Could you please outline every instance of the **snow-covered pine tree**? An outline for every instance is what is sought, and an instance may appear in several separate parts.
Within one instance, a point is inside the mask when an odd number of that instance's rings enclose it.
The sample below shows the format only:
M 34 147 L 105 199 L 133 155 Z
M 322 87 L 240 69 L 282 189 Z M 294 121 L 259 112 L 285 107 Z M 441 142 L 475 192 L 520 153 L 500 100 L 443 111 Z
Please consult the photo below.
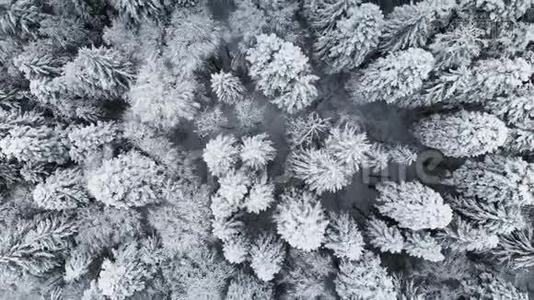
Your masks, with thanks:
M 266 96 L 271 97 L 271 101 L 281 109 L 291 114 L 298 112 L 311 105 L 311 104 L 319 94 L 314 84 L 318 77 L 312 74 L 311 67 L 308 62 L 308 58 L 303 54 L 300 48 L 292 44 L 281 39 L 273 34 L 267 35 L 263 34 L 256 37 L 256 43 L 254 47 L 248 49 L 246 58 L 250 65 L 249 74 L 256 82 L 257 88 L 263 92 Z
M 306 251 L 310 251 L 319 248 L 325 239 L 325 232 L 329 222 L 318 198 L 310 192 L 294 189 L 288 190 L 280 196 L 281 202 L 277 205 L 277 209 L 274 218 L 278 234 L 293 247 Z
M 164 173 L 164 169 L 149 158 L 135 151 L 131 151 L 127 153 L 121 154 L 115 158 L 104 161 L 101 166 L 97 169 L 89 171 L 87 175 L 87 189 L 95 199 L 107 205 L 122 208 L 137 207 L 161 201 L 166 187 L 166 176 Z
M 378 46 L 383 23 L 383 16 L 381 10 L 377 5 L 370 3 L 365 3 L 360 5 L 359 1 L 340 1 L 334 2 L 321 0 L 323 1 L 307 1 L 306 10 L 311 25 L 315 32 L 316 40 L 314 44 L 315 53 L 320 59 L 326 63 L 328 67 L 328 71 L 333 73 L 343 71 L 347 71 L 360 66 L 366 59 Z
M 98 163 L 103 159 L 109 159 L 113 153 L 114 147 L 116 147 L 120 139 L 119 131 L 115 123 L 109 122 L 100 122 L 99 122 L 87 125 L 88 126 L 76 125 L 68 128 L 67 136 L 69 143 L 69 154 L 72 160 L 79 163 L 94 163 L 95 161 Z
M 38 184 L 33 191 L 33 199 L 36 205 L 45 209 L 54 210 L 73 209 L 85 205 L 89 203 L 89 196 L 84 187 L 84 179 L 82 171 L 77 168 L 72 168 L 63 170 L 57 169 L 51 177 L 46 178 L 45 182 Z
M 414 127 L 413 131 L 415 136 L 423 145 L 440 150 L 447 156 L 454 157 L 466 157 L 482 155 L 494 151 L 505 143 L 508 133 L 508 129 L 504 123 L 495 116 L 490 114 L 479 112 L 471 112 L 463 110 L 452 114 L 435 114 L 425 119 L 419 121 Z
M 483 161 L 471 160 L 467 160 L 461 167 L 454 171 L 451 178 L 447 180 L 451 184 L 463 195 L 467 197 L 475 197 L 486 202 L 500 202 L 506 205 L 529 205 L 534 203 L 534 183 L 532 179 L 534 169 L 534 165 L 528 163 L 520 158 L 495 155 L 486 155 Z
M 404 249 L 405 238 L 404 237 L 396 226 L 390 226 L 385 222 L 375 217 L 373 217 L 367 224 L 367 228 L 366 232 L 369 239 L 369 243 L 374 247 L 378 249 L 382 252 L 399 253 Z
M 253 300 L 268 299 L 273 299 L 273 288 L 272 284 L 267 284 L 262 282 L 250 275 L 240 272 L 237 276 L 230 281 L 226 295 L 226 300 L 234 300 L 249 299 Z
M 64 66 L 64 83 L 69 92 L 82 96 L 94 97 L 98 98 L 103 97 L 116 97 L 127 91 L 131 83 L 135 77 L 132 64 L 119 52 L 115 50 L 102 47 L 94 48 L 81 48 L 75 60 L 69 63 Z
M 373 62 L 367 67 L 354 75 L 348 82 L 346 88 L 350 93 L 353 101 L 360 104 L 381 101 L 403 107 L 408 107 L 412 105 L 412 95 L 419 91 L 422 87 L 424 82 L 428 77 L 434 66 L 435 59 L 431 53 L 419 48 L 408 48 L 410 49 L 391 53 L 384 57 L 379 58 Z
M 440 194 L 416 181 L 411 182 L 403 182 L 401 183 L 387 182 L 377 185 L 377 189 L 379 193 L 376 206 L 380 213 L 397 221 L 400 227 L 414 230 L 443 228 L 447 226 L 452 218 L 452 211 L 449 205 L 444 203 L 443 199 Z
M 236 145 L 237 141 L 234 136 L 226 135 L 220 135 L 215 138 L 211 140 L 207 143 L 203 153 L 203 158 L 207 165 L 211 173 L 217 176 L 223 175 L 231 169 L 237 161 L 239 157 L 239 149 Z
M 263 234 L 254 239 L 250 251 L 250 265 L 259 279 L 263 281 L 271 281 L 277 273 L 281 270 L 285 257 L 285 246 L 274 234 L 270 233 L 271 234 Z
M 340 264 L 338 273 L 334 279 L 335 287 L 337 293 L 341 299 L 352 299 L 356 298 L 365 299 L 389 299 L 397 297 L 394 285 L 393 278 L 389 276 L 386 269 L 380 265 L 380 258 L 370 252 L 366 252 L 359 261 L 342 260 Z
M 158 265 L 163 259 L 161 253 L 159 253 L 157 241 L 153 238 L 148 238 L 140 242 L 134 242 L 126 243 L 113 251 L 114 261 L 105 258 L 102 264 L 98 280 L 98 286 L 104 295 L 114 300 L 123 300 L 133 296 L 147 288 L 149 282 L 159 269 Z
M 53 163 L 62 164 L 68 161 L 68 150 L 65 138 L 65 132 L 61 127 L 38 126 L 34 127 L 22 124 L 13 126 L 8 130 L 6 135 L 0 141 L 0 151 L 8 157 L 16 159 L 21 162 L 48 163 Z
M 38 215 L 29 220 L 20 220 L 8 227 L 3 227 L 1 236 L 1 240 L 4 241 L 0 247 L 0 266 L 5 267 L 38 276 L 46 276 L 47 273 L 62 265 L 62 261 L 69 248 L 72 243 L 72 238 L 76 232 L 76 225 L 68 216 L 53 214 L 48 215 Z
M 381 45 L 380 46 L 383 51 L 392 52 L 405 49 L 411 47 L 419 47 L 424 46 L 431 37 L 441 29 L 447 26 L 454 12 L 457 8 L 456 1 L 450 0 L 441 1 L 439 0 L 425 0 L 414 4 L 407 4 L 395 7 L 393 11 L 387 16 L 383 30 Z
M 283 271 L 280 283 L 284 284 L 287 288 L 284 296 L 294 299 L 299 299 L 330 298 L 334 297 L 333 293 L 328 285 L 327 279 L 334 271 L 332 258 L 328 255 L 318 251 L 306 252 L 292 248 L 289 252 L 286 266 Z
M 201 105 L 195 101 L 195 96 L 196 82 L 191 78 L 182 76 L 178 78 L 172 74 L 171 70 L 160 60 L 151 60 L 141 67 L 135 83 L 128 93 L 128 98 L 131 106 L 130 111 L 133 119 L 149 125 L 166 131 L 179 124 L 181 120 L 192 120 Z
M 246 90 L 242 83 L 240 82 L 239 78 L 232 74 L 221 71 L 218 73 L 213 73 L 211 76 L 211 89 L 216 95 L 219 101 L 229 104 L 234 104 L 242 100 L 244 94 Z
M 338 214 L 332 212 L 329 216 L 329 224 L 326 231 L 326 239 L 324 247 L 333 251 L 335 256 L 339 258 L 351 260 L 357 260 L 361 257 L 364 250 L 364 242 L 356 221 L 347 213 Z

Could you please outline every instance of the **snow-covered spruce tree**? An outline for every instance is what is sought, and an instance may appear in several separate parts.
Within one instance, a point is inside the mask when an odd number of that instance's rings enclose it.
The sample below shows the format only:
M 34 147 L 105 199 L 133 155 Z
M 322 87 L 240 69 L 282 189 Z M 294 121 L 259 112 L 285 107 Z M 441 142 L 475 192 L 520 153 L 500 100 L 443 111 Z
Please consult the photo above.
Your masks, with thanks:
M 60 266 L 68 249 L 72 242 L 72 238 L 76 231 L 76 224 L 69 218 L 61 215 L 52 214 L 48 215 L 38 215 L 29 220 L 20 220 L 12 226 L 3 229 L 1 235 L 1 240 L 4 241 L 0 247 L 0 266 L 7 267 L 11 269 L 38 276 L 44 276 L 53 269 Z
M 429 46 L 436 60 L 435 68 L 439 70 L 446 70 L 450 68 L 456 68 L 460 66 L 469 66 L 474 59 L 480 56 L 482 49 L 486 44 L 482 37 L 485 32 L 481 29 L 477 28 L 473 23 L 462 23 L 453 30 L 437 34 L 434 40 Z
M 353 126 L 345 124 L 337 126 L 332 128 L 328 136 L 324 142 L 324 147 L 320 148 L 303 148 L 294 151 L 290 157 L 288 162 L 291 170 L 297 178 L 302 180 L 309 185 L 311 189 L 318 193 L 322 193 L 326 191 L 335 192 L 341 189 L 349 184 L 354 174 L 363 166 L 367 166 L 369 162 L 369 155 L 371 151 L 371 146 L 367 139 L 366 134 L 360 132 Z
M 426 0 L 413 4 L 407 4 L 395 7 L 393 11 L 387 16 L 381 39 L 382 39 L 380 47 L 383 51 L 392 52 L 412 47 L 419 47 L 424 46 L 433 35 L 441 29 L 447 26 L 453 13 L 457 7 L 456 1 L 450 0 L 441 1 L 437 0 Z
M 76 245 L 75 251 L 87 252 L 92 257 L 107 249 L 113 248 L 125 241 L 136 240 L 144 235 L 142 224 L 142 217 L 140 213 L 131 209 L 120 209 L 112 207 L 88 206 L 77 210 L 76 224 L 78 229 L 75 237 Z
M 532 106 L 531 99 L 534 93 L 534 86 L 529 84 L 523 88 L 516 90 L 514 94 L 502 97 L 498 97 L 485 103 L 485 109 L 494 114 L 511 126 L 527 130 L 530 130 L 534 125 L 534 107 Z
M 65 65 L 64 70 L 64 81 L 67 89 L 71 92 L 81 96 L 98 97 L 114 97 L 119 96 L 128 89 L 135 76 L 132 65 L 121 53 L 115 50 L 102 47 L 96 48 L 81 48 L 75 60 Z
M 152 203 L 159 202 L 163 197 L 162 193 L 166 187 L 166 176 L 162 167 L 156 164 L 153 160 L 134 151 L 131 151 L 127 153 L 121 154 L 115 158 L 104 161 L 101 166 L 97 169 L 89 171 L 87 175 L 87 189 L 95 199 L 107 205 L 119 208 L 139 207 Z
M 475 197 L 486 202 L 498 202 L 508 205 L 531 205 L 534 201 L 534 183 L 532 178 L 534 170 L 534 165 L 528 163 L 520 158 L 495 155 L 486 155 L 483 161 L 467 160 L 461 167 L 454 171 L 451 178 L 447 180 L 463 195 L 467 197 Z
M 347 88 L 351 95 L 353 101 L 360 104 L 379 101 L 384 101 L 389 104 L 393 104 L 403 107 L 408 107 L 412 105 L 412 95 L 416 93 L 423 85 L 423 81 L 427 79 L 431 70 L 433 69 L 435 60 L 431 53 L 419 48 L 411 48 L 406 50 L 391 53 L 384 57 L 380 57 L 366 68 L 353 75 L 347 84 Z
M 335 285 L 335 290 L 341 299 L 391 299 L 396 297 L 396 293 L 394 285 L 393 278 L 389 276 L 386 269 L 380 265 L 380 258 L 370 252 L 366 252 L 359 261 L 342 260 L 339 266 L 339 270 L 334 281 Z
M 322 193 L 326 191 L 335 192 L 340 190 L 344 187 L 349 184 L 353 174 L 350 169 L 337 161 L 324 149 L 306 149 L 293 153 L 289 160 L 290 168 L 297 178 L 302 179 L 310 188 L 318 193 Z
M 277 273 L 281 270 L 285 257 L 285 246 L 274 234 L 270 233 L 268 234 L 262 234 L 253 240 L 250 250 L 250 264 L 256 275 L 262 281 L 271 281 Z
M 161 267 L 163 277 L 168 285 L 171 299 L 223 299 L 228 280 L 234 276 L 235 271 L 226 261 L 211 250 L 204 246 L 188 252 L 182 256 L 174 257 L 170 257 Z
M 123 300 L 135 295 L 135 294 L 144 290 L 148 285 L 148 283 L 158 270 L 158 265 L 163 258 L 158 251 L 156 239 L 149 238 L 140 242 L 132 242 L 124 244 L 117 249 L 113 251 L 114 262 L 106 258 L 102 264 L 98 280 L 98 286 L 104 295 L 114 300 Z
M 268 135 L 264 133 L 258 135 L 242 138 L 242 145 L 240 149 L 240 154 L 241 160 L 244 166 L 249 167 L 255 169 L 260 169 L 266 166 L 268 162 L 274 159 L 276 151 L 273 145 L 272 141 L 267 139 Z
M 11 127 L 6 135 L 0 141 L 0 151 L 8 157 L 16 159 L 21 162 L 54 163 L 62 164 L 68 161 L 68 150 L 64 136 L 65 132 L 61 128 L 57 127 L 41 126 L 33 127 L 26 125 L 20 125 Z
M 452 211 L 449 205 L 444 203 L 440 194 L 416 181 L 411 182 L 403 182 L 401 183 L 387 182 L 377 185 L 377 189 L 379 193 L 376 206 L 380 213 L 397 221 L 400 227 L 415 230 L 443 228 L 448 225 L 452 218 Z
M 82 172 L 80 169 L 75 168 L 73 169 L 65 169 L 63 170 L 57 169 L 54 174 L 46 179 L 45 182 L 38 184 L 33 191 L 33 199 L 36 205 L 45 209 L 55 210 L 72 209 L 85 205 L 89 203 L 89 197 L 84 187 L 84 180 Z
M 494 115 L 480 112 L 471 112 L 463 110 L 452 114 L 435 114 L 416 123 L 413 130 L 415 136 L 423 145 L 440 150 L 447 156 L 454 157 L 466 157 L 482 155 L 494 151 L 505 143 L 508 132 L 506 125 Z
M 158 53 L 162 51 L 164 60 L 168 63 L 172 73 L 172 77 L 178 76 L 178 79 L 192 77 L 194 72 L 204 67 L 207 59 L 214 54 L 221 43 L 222 35 L 222 26 L 215 19 L 205 5 L 201 5 L 190 9 L 179 8 L 175 8 L 170 19 L 170 24 L 164 29 L 165 39 L 165 46 L 163 50 L 157 49 Z
M 502 203 L 481 201 L 477 198 L 461 197 L 449 197 L 448 202 L 454 211 L 462 216 L 475 227 L 479 227 L 491 233 L 498 234 L 508 234 L 515 230 L 526 226 L 525 216 L 523 214 L 522 207 L 517 205 L 506 205 Z
M 272 284 L 264 283 L 250 275 L 240 272 L 229 283 L 225 299 L 228 300 L 255 299 L 253 300 L 268 299 L 273 299 L 273 288 Z
M 337 72 L 350 70 L 361 65 L 365 60 L 378 46 L 383 23 L 383 16 L 379 7 L 376 4 L 366 3 L 359 5 L 358 1 L 340 1 L 336 2 L 326 1 L 306 1 L 310 2 L 306 7 L 306 13 L 315 32 L 316 39 L 314 45 L 314 49 L 317 56 L 328 65 L 328 72 Z
M 484 227 L 478 226 L 465 220 L 461 216 L 456 216 L 446 229 L 444 229 L 444 232 L 439 234 L 439 238 L 443 240 L 441 244 L 445 247 L 459 252 L 466 251 L 486 251 L 495 248 L 500 242 L 499 236 L 485 229 Z
M 369 243 L 374 247 L 378 249 L 382 252 L 399 253 L 404 249 L 405 239 L 398 228 L 395 226 L 390 226 L 385 222 L 375 217 L 373 217 L 367 224 L 366 233 L 369 239 Z
M 69 143 L 69 154 L 72 160 L 78 163 L 92 163 L 96 161 L 98 162 L 103 159 L 110 158 L 113 153 L 114 148 L 120 139 L 119 131 L 115 123 L 109 122 L 97 122 L 86 126 L 76 125 L 68 128 L 67 136 Z
M 307 148 L 311 146 L 321 138 L 324 133 L 328 132 L 331 125 L 328 119 L 322 118 L 317 112 L 313 112 L 305 116 L 298 116 L 290 119 L 287 126 L 287 138 L 291 147 L 296 149 L 300 147 Z
M 142 22 L 149 18 L 155 17 L 164 9 L 163 1 L 157 0 L 150 0 L 146 1 L 136 0 L 112 0 L 108 2 L 121 14 L 126 16 L 135 22 Z
M 467 296 L 474 298 L 482 298 L 486 297 L 490 299 L 511 299 L 526 300 L 530 298 L 527 293 L 521 291 L 510 282 L 496 274 L 493 274 L 484 272 L 479 275 L 478 278 L 463 283 L 463 288 L 465 289 Z
M 318 94 L 314 82 L 318 80 L 318 77 L 312 74 L 311 67 L 308 62 L 308 58 L 303 54 L 300 48 L 279 38 L 273 34 L 267 35 L 263 34 L 256 37 L 256 43 L 254 47 L 248 49 L 246 58 L 250 65 L 249 74 L 256 82 L 257 88 L 262 91 L 265 95 L 271 98 L 270 100 L 281 109 L 291 114 L 298 112 L 309 106 L 314 101 Z
M 179 183 L 170 190 L 170 197 L 168 199 L 168 203 L 152 208 L 148 211 L 147 219 L 149 223 L 157 232 L 161 240 L 162 248 L 169 253 L 185 253 L 203 245 L 211 238 L 211 212 L 209 206 L 209 191 L 207 186 L 198 186 L 195 184 Z
M 234 104 L 242 100 L 244 94 L 246 90 L 242 83 L 240 82 L 239 78 L 232 74 L 221 71 L 218 73 L 213 73 L 211 76 L 211 86 L 212 90 L 216 95 L 219 101 L 229 104 Z
M 287 289 L 284 296 L 294 299 L 306 299 L 325 298 L 330 299 L 334 297 L 334 293 L 328 285 L 327 279 L 334 271 L 332 257 L 318 251 L 306 252 L 292 248 L 290 249 L 286 264 L 281 275 L 280 283 L 287 287 Z
M 329 216 L 329 224 L 326 231 L 326 238 L 324 247 L 333 251 L 335 256 L 339 258 L 343 258 L 351 260 L 357 260 L 362 256 L 364 244 L 363 238 L 360 232 L 356 222 L 348 213 L 337 214 L 332 212 Z
M 277 205 L 277 209 L 274 218 L 278 234 L 293 247 L 306 251 L 310 251 L 319 248 L 325 240 L 325 234 L 327 226 L 329 222 L 318 198 L 310 192 L 294 189 L 288 190 L 280 196 L 281 202 Z
M 415 257 L 419 257 L 432 262 L 442 261 L 444 259 L 444 255 L 441 252 L 442 248 L 438 241 L 434 238 L 427 232 L 419 232 L 415 231 L 408 234 L 404 244 L 404 248 L 406 252 L 410 255 Z
M 210 140 L 207 144 L 203 152 L 203 158 L 207 165 L 209 170 L 213 175 L 218 176 L 222 175 L 228 172 L 238 160 L 239 149 L 236 145 L 237 141 L 234 136 L 224 135 L 220 135 L 215 138 Z
M 164 130 L 169 130 L 173 127 L 179 124 L 181 120 L 192 120 L 201 105 L 195 101 L 195 95 L 196 83 L 193 78 L 185 77 L 175 77 L 169 69 L 161 60 L 151 60 L 141 67 L 135 83 L 128 93 L 128 98 L 131 106 L 130 111 L 133 119 L 157 128 Z
M 526 269 L 532 267 L 534 264 L 534 236 L 532 227 L 529 226 L 521 230 L 517 230 L 508 235 L 501 236 L 500 241 L 495 249 L 490 252 L 497 257 L 503 263 L 515 269 Z

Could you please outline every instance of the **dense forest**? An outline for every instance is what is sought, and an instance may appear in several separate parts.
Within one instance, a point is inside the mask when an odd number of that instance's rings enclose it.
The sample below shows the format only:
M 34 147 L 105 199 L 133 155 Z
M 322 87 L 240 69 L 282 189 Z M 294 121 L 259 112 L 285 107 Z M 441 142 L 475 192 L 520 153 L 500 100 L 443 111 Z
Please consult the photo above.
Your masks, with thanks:
M 534 294 L 534 44 L 534 0 L 425 0 L 421 1 L 303 0 L 0 0 L 0 299 L 100 300 L 305 299 L 525 299 Z

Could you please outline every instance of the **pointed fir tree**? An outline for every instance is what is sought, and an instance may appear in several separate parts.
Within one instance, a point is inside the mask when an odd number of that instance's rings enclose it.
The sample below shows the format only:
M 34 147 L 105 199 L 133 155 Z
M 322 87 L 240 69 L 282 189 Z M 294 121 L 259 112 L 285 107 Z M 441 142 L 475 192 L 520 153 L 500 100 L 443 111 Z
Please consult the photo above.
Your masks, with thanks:
M 246 58 L 250 65 L 249 74 L 256 82 L 257 88 L 263 92 L 266 96 L 271 97 L 271 101 L 281 109 L 290 114 L 298 112 L 309 106 L 314 101 L 318 94 L 317 90 L 314 84 L 319 78 L 312 74 L 308 59 L 302 52 L 300 48 L 279 38 L 275 34 L 265 35 L 263 34 L 256 37 L 257 42 L 255 46 L 247 50 L 247 54 Z
M 391 182 L 380 183 L 377 187 L 379 194 L 376 206 L 380 213 L 393 219 L 398 222 L 399 227 L 415 230 L 443 228 L 447 226 L 452 218 L 452 211 L 449 205 L 444 203 L 443 198 L 436 192 L 418 182 L 403 182 L 399 184 Z
M 239 148 L 236 146 L 237 141 L 234 136 L 228 135 L 220 135 L 215 138 L 211 140 L 207 143 L 205 148 L 203 152 L 203 158 L 207 165 L 210 172 L 216 176 L 219 176 L 229 171 L 234 165 L 237 161 L 239 152 Z
M 327 279 L 334 271 L 332 258 L 328 255 L 318 251 L 306 252 L 294 249 L 291 249 L 288 256 L 287 265 L 284 269 L 282 276 L 281 282 L 288 286 L 285 296 L 294 299 L 302 299 L 329 298 L 333 297 L 333 292 L 329 290 Z
M 234 276 L 234 269 L 226 261 L 204 246 L 192 251 L 186 253 L 182 256 L 172 258 L 162 265 L 162 273 L 163 277 L 168 284 L 171 299 L 220 299 L 224 297 L 224 293 L 226 289 L 228 280 Z
M 250 265 L 259 279 L 263 281 L 271 281 L 277 273 L 281 270 L 285 257 L 285 246 L 274 234 L 268 233 L 270 234 L 262 234 L 253 240 L 250 250 Z
M 444 229 L 444 233 L 440 234 L 440 238 L 443 240 L 442 244 L 443 246 L 459 252 L 466 251 L 474 251 L 478 252 L 485 251 L 495 248 L 500 243 L 500 239 L 496 234 L 489 232 L 482 227 L 474 225 L 458 216 L 457 215 L 447 228 Z
M 85 205 L 89 203 L 89 196 L 84 187 L 84 180 L 82 172 L 80 169 L 75 168 L 73 169 L 65 169 L 63 170 L 57 169 L 54 174 L 46 179 L 45 182 L 38 184 L 33 191 L 33 199 L 36 205 L 45 209 L 54 210 L 73 209 Z
M 341 299 L 352 299 L 356 298 L 363 299 L 389 299 L 397 297 L 395 292 L 393 279 L 388 274 L 386 269 L 380 265 L 380 259 L 372 253 L 368 252 L 358 261 L 342 260 L 340 264 L 338 273 L 334 279 L 335 287 L 337 293 Z
M 0 151 L 8 157 L 14 158 L 22 162 L 31 162 L 54 163 L 62 164 L 68 161 L 68 149 L 65 143 L 64 131 L 58 127 L 54 128 L 46 126 L 31 127 L 26 125 L 12 127 L 8 132 L 7 135 L 0 140 Z
M 159 166 L 151 159 L 142 155 L 134 151 L 122 154 L 117 157 L 109 160 L 104 161 L 98 169 L 92 170 L 87 174 L 87 189 L 95 199 L 109 206 L 120 208 L 138 207 L 152 203 L 159 202 L 163 197 L 162 193 L 166 187 L 166 179 L 163 168 Z
M 362 256 L 364 244 L 363 238 L 355 221 L 349 214 L 345 213 L 340 214 L 332 213 L 329 216 L 329 224 L 326 231 L 326 239 L 324 247 L 333 251 L 335 256 L 339 258 L 351 260 L 357 260 Z
M 158 0 L 141 1 L 137 0 L 111 0 L 110 3 L 119 13 L 126 16 L 134 22 L 140 22 L 144 21 L 149 18 L 156 17 L 163 10 L 164 6 L 162 1 Z
M 106 258 L 102 264 L 98 280 L 98 286 L 104 295 L 114 300 L 123 300 L 128 298 L 145 289 L 152 278 L 158 270 L 157 264 L 163 259 L 158 252 L 156 241 L 150 238 L 141 242 L 131 242 L 123 245 L 113 252 L 114 262 Z
M 389 104 L 393 104 L 403 107 L 411 106 L 412 97 L 410 97 L 423 87 L 423 81 L 427 79 L 431 70 L 433 69 L 435 60 L 431 53 L 419 48 L 411 48 L 406 50 L 392 53 L 384 57 L 380 57 L 366 68 L 351 78 L 347 84 L 347 88 L 354 102 L 362 104 L 371 102 L 384 101 Z
M 109 157 L 120 140 L 119 132 L 116 124 L 111 122 L 99 122 L 93 123 L 86 126 L 76 125 L 69 128 L 67 133 L 67 137 L 69 141 L 69 154 L 72 160 L 79 163 L 88 163 L 101 160 Z
M 273 286 L 262 282 L 250 275 L 240 272 L 237 276 L 230 281 L 226 295 L 225 300 L 234 300 L 249 299 L 254 300 L 269 299 L 273 299 Z
M 383 30 L 381 44 L 380 46 L 383 51 L 392 52 L 412 47 L 419 47 L 424 46 L 433 35 L 441 29 L 447 26 L 456 7 L 455 1 L 445 0 L 447 1 L 426 0 L 413 4 L 407 4 L 395 7 L 393 11 L 387 16 Z
M 67 88 L 71 92 L 83 96 L 98 97 L 96 98 L 109 96 L 113 97 L 119 96 L 128 89 L 135 76 L 132 64 L 119 52 L 115 50 L 102 47 L 96 48 L 81 48 L 75 60 L 64 66 L 64 81 Z
M 308 149 L 296 151 L 289 159 L 289 167 L 296 177 L 302 180 L 314 191 L 320 194 L 326 191 L 333 192 L 337 192 L 350 183 L 353 174 L 350 167 L 346 167 L 339 162 L 324 149 Z
M 410 232 L 407 236 L 404 246 L 405 251 L 410 255 L 415 257 L 419 257 L 433 262 L 441 261 L 445 258 L 441 251 L 442 249 L 440 245 L 437 240 L 432 237 L 429 232 Z
M 493 115 L 479 112 L 470 112 L 463 110 L 456 113 L 450 114 L 435 114 L 428 118 L 422 120 L 415 124 L 413 132 L 416 137 L 423 145 L 440 150 L 447 156 L 454 157 L 463 157 L 476 156 L 495 151 L 499 147 L 505 143 L 509 131 L 503 122 Z
M 258 214 L 263 211 L 267 210 L 275 201 L 274 194 L 275 187 L 274 184 L 267 182 L 267 176 L 262 176 L 258 181 L 254 182 L 249 190 L 248 194 L 245 199 L 243 205 L 248 213 Z
M 192 120 L 197 113 L 200 106 L 195 100 L 196 83 L 192 78 L 181 76 L 174 76 L 167 66 L 161 60 L 149 60 L 146 64 L 142 66 L 135 82 L 128 93 L 128 99 L 131 105 L 130 112 L 133 119 L 149 125 L 166 131 L 177 125 L 184 120 Z
M 314 50 L 317 56 L 328 65 L 328 71 L 333 73 L 352 69 L 361 65 L 366 59 L 378 46 L 383 23 L 383 16 L 381 10 L 377 5 L 369 3 L 358 5 L 357 1 L 341 1 L 337 2 L 321 1 L 316 1 L 314 5 L 310 5 L 308 13 L 311 25 L 315 30 L 316 40 L 314 43 Z
M 520 158 L 495 155 L 486 155 L 483 161 L 468 160 L 459 168 L 453 172 L 452 176 L 449 180 L 461 194 L 467 197 L 475 197 L 486 202 L 499 202 L 505 205 L 528 205 L 534 203 L 534 182 L 530 179 L 534 170 L 534 165 L 528 163 Z
M 473 226 L 483 228 L 491 233 L 498 234 L 508 234 L 517 229 L 523 228 L 526 224 L 525 218 L 522 212 L 522 207 L 515 205 L 505 205 L 502 203 L 481 201 L 475 198 L 461 197 L 451 197 L 448 201 L 454 210 L 463 216 L 465 216 Z
M 240 156 L 244 166 L 249 167 L 253 169 L 260 169 L 266 166 L 268 162 L 273 160 L 275 156 L 276 152 L 275 148 L 273 146 L 273 142 L 267 139 L 267 135 L 266 133 L 248 137 L 242 138 L 242 145 L 240 148 Z
M 367 223 L 367 228 L 366 233 L 370 240 L 369 243 L 376 248 L 383 252 L 396 253 L 400 253 L 404 249 L 405 239 L 398 228 L 395 226 L 389 226 L 383 221 L 375 217 Z
M 221 71 L 218 73 L 213 73 L 211 76 L 211 86 L 212 90 L 220 101 L 224 103 L 230 104 L 234 104 L 242 100 L 244 94 L 246 90 L 242 83 L 240 82 L 239 78 L 232 74 Z
M 532 267 L 534 264 L 534 236 L 532 227 L 529 226 L 521 230 L 517 230 L 508 235 L 504 235 L 500 237 L 500 241 L 495 249 L 490 252 L 498 258 L 500 262 L 515 269 L 526 269 Z
M 293 247 L 306 251 L 310 251 L 319 248 L 324 241 L 326 228 L 328 224 L 328 220 L 318 198 L 312 193 L 295 189 L 290 189 L 280 196 L 281 200 L 277 207 L 274 217 L 278 234 Z
M 38 215 L 29 220 L 19 220 L 15 225 L 2 229 L 1 240 L 4 242 L 0 248 L 0 265 L 37 276 L 44 276 L 55 268 L 61 266 L 62 262 L 72 242 L 72 238 L 76 232 L 76 224 L 70 219 L 63 215 L 49 214 L 51 215 Z

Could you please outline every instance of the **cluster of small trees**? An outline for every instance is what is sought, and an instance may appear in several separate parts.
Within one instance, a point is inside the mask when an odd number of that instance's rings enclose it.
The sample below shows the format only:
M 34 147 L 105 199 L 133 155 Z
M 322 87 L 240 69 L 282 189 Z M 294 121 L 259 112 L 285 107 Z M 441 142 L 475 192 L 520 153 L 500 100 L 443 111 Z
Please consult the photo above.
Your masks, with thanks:
M 527 291 L 518 278 L 534 265 L 534 233 L 531 210 L 534 203 L 534 130 L 532 16 L 534 8 L 532 0 L 425 0 L 394 7 L 390 13 L 377 5 L 357 0 L 242 0 L 229 1 L 207 0 L 12 0 L 0 2 L 0 296 L 4 299 L 395 299 L 527 299 Z M 425 162 L 417 161 L 419 151 L 438 150 L 445 156 L 436 168 L 439 181 L 430 183 L 417 176 Z M 405 172 L 400 176 L 381 177 L 384 170 L 401 166 Z M 359 182 L 359 174 L 385 180 Z

